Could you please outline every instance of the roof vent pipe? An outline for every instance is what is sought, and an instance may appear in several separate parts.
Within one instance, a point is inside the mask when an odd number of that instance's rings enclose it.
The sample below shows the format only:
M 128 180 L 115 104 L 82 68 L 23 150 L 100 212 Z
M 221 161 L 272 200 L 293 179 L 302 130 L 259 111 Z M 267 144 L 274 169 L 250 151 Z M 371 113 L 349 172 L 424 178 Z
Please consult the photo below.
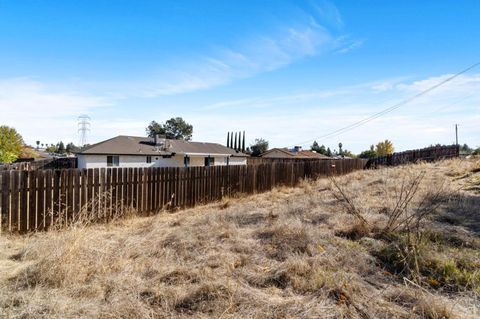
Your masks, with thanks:
M 165 135 L 157 134 L 155 134 L 154 137 L 154 143 L 156 147 L 164 149 L 168 148 L 166 137 Z

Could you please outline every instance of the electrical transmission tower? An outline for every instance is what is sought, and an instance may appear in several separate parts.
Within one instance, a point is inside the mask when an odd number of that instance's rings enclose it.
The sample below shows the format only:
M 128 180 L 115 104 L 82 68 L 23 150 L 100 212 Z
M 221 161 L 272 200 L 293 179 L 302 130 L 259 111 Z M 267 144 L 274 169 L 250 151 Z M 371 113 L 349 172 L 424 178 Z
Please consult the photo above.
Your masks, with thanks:
M 90 126 L 91 126 L 90 122 L 91 118 L 87 115 L 80 115 L 78 118 L 78 124 L 79 142 L 79 146 L 82 147 L 87 144 L 87 135 L 90 131 Z

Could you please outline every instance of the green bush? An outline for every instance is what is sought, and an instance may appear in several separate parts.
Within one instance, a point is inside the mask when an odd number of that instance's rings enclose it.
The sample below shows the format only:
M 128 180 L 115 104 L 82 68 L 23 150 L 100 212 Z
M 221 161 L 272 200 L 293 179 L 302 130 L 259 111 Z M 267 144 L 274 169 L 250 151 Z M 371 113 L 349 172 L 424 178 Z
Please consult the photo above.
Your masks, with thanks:
M 414 248 L 408 244 L 407 235 L 400 233 L 390 233 L 385 237 L 384 245 L 377 251 L 373 253 L 380 260 L 390 272 L 400 275 L 412 277 L 415 273 L 418 266 L 418 273 L 422 278 L 421 282 L 426 283 L 433 288 L 441 288 L 455 291 L 466 290 L 470 290 L 480 294 L 480 262 L 478 258 L 478 253 L 470 249 L 446 248 L 442 245 L 439 246 L 432 242 L 428 236 L 422 236 L 422 238 Z M 416 258 L 413 258 L 412 249 L 416 250 Z

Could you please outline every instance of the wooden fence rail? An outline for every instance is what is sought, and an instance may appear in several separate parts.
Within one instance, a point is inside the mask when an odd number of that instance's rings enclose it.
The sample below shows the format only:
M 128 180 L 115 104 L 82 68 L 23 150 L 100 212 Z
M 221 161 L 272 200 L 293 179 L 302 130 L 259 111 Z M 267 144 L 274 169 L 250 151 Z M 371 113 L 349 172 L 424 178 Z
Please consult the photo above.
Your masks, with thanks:
M 23 232 L 48 229 L 52 224 L 60 221 L 68 223 L 82 211 L 91 210 L 93 214 L 104 214 L 106 219 L 113 212 L 122 214 L 127 210 L 133 210 L 140 214 L 152 214 L 167 208 L 193 207 L 197 204 L 216 201 L 225 196 L 234 196 L 242 193 L 249 194 L 268 191 L 279 185 L 293 186 L 305 178 L 316 178 L 324 176 L 345 174 L 365 167 L 366 161 L 359 159 L 341 160 L 302 161 L 287 163 L 267 163 L 255 165 L 176 168 L 109 168 L 80 170 L 76 169 L 22 171 L 0 171 L 0 230 L 11 232 Z

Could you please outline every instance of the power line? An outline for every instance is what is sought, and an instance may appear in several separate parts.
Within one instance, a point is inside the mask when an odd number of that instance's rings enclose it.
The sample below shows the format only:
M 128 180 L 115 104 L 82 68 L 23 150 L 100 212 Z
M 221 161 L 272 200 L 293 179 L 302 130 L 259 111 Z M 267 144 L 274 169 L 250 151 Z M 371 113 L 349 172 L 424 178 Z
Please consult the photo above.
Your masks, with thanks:
M 311 142 L 321 140 L 327 138 L 336 136 L 358 127 L 395 110 L 426 94 L 451 81 L 461 75 L 480 65 L 480 62 L 474 64 L 463 70 L 434 85 L 423 91 L 394 105 L 372 115 L 366 118 L 339 129 L 333 131 L 329 133 L 313 139 L 302 142 L 296 144 L 291 146 L 292 147 L 296 145 L 304 145 Z

